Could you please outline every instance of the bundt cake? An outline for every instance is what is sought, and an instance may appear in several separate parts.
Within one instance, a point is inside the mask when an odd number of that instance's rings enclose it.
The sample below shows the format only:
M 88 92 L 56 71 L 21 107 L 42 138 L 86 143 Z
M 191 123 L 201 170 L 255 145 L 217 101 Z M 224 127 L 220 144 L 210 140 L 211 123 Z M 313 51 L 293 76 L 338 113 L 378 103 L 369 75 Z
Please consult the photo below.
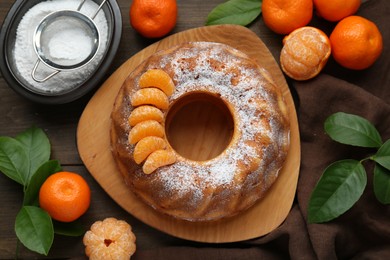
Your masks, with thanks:
M 206 42 L 189 42 L 155 53 L 138 66 L 128 77 L 119 91 L 112 111 L 111 140 L 112 151 L 119 170 L 128 186 L 139 198 L 159 212 L 167 214 L 176 218 L 191 221 L 209 221 L 233 216 L 248 208 L 265 195 L 276 179 L 285 161 L 289 147 L 289 116 L 282 94 L 267 72 L 245 54 L 225 44 Z M 220 100 L 230 114 L 233 124 L 231 138 L 226 148 L 219 154 L 206 160 L 194 160 L 182 155 L 171 145 L 167 136 L 167 116 L 178 101 L 193 96 L 200 98 Z

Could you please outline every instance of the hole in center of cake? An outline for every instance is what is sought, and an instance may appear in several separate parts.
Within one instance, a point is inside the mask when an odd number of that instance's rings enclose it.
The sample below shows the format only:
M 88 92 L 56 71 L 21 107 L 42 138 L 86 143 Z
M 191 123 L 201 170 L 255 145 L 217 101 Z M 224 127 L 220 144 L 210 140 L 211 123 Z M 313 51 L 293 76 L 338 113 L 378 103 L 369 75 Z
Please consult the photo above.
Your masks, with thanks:
M 228 146 L 232 139 L 234 128 L 234 123 L 232 114 L 227 106 L 218 96 L 202 92 L 197 92 L 185 95 L 174 103 L 168 113 L 166 120 L 166 132 L 167 138 L 170 144 L 175 151 L 182 156 L 188 159 L 196 161 L 204 161 L 212 159 L 216 157 L 224 151 Z

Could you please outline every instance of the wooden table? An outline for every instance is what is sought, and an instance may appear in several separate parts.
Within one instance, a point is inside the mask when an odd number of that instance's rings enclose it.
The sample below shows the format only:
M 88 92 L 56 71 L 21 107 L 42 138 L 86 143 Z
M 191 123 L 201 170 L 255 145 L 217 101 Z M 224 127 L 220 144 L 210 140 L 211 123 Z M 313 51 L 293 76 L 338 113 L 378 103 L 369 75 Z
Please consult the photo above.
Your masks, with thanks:
M 94 221 L 113 216 L 126 221 L 131 224 L 137 237 L 137 251 L 152 249 L 167 246 L 191 246 L 206 247 L 210 245 L 186 241 L 171 236 L 158 231 L 144 224 L 119 207 L 103 190 L 88 172 L 80 159 L 76 145 L 76 130 L 80 116 L 93 93 L 86 96 L 70 104 L 55 106 L 50 106 L 33 103 L 20 96 L 11 89 L 0 74 L 0 136 L 14 136 L 33 125 L 44 129 L 51 142 L 52 148 L 52 158 L 60 161 L 64 170 L 77 172 L 86 178 L 92 190 L 92 201 L 89 211 L 80 219 L 87 229 Z M 17 240 L 14 230 L 14 221 L 22 203 L 22 187 L 0 173 L 0 259 L 7 259 L 14 258 L 17 245 Z M 125 0 L 118 0 L 123 18 L 123 34 L 119 49 L 111 68 L 106 77 L 110 76 L 117 68 L 134 54 L 156 41 L 145 39 L 135 32 L 130 25 L 128 13 L 131 1 Z M 179 17 L 173 33 L 179 32 L 204 25 L 208 13 L 217 5 L 225 1 L 219 0 L 202 1 L 198 0 L 178 0 Z M 56 235 L 49 256 L 51 258 L 84 258 L 84 247 L 82 243 L 82 238 L 66 237 Z M 261 19 L 258 19 L 248 27 L 259 36 L 270 49 L 274 56 L 278 57 L 281 45 L 281 37 L 274 34 L 265 27 Z M 10 0 L 0 0 L 0 22 L 1 24 L 14 1 Z M 34 253 L 21 246 L 19 254 L 19 258 L 39 258 L 43 256 Z

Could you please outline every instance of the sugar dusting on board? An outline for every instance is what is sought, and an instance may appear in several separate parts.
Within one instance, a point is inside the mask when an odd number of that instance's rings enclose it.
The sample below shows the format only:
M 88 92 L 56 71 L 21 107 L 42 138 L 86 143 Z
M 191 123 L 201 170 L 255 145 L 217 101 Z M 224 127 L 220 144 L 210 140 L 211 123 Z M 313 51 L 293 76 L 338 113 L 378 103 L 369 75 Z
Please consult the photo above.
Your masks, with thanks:
M 236 127 L 240 129 L 237 143 L 232 144 L 219 156 L 213 159 L 199 163 L 178 158 L 178 162 L 172 165 L 158 169 L 155 174 L 164 185 L 167 193 L 179 197 L 185 197 L 190 199 L 189 203 L 196 207 L 197 203 L 203 200 L 204 193 L 202 191 L 207 188 L 213 189 L 224 186 L 233 192 L 240 191 L 242 183 L 235 185 L 236 175 L 240 170 L 238 163 L 251 168 L 252 160 L 261 157 L 265 151 L 247 144 L 248 140 L 254 142 L 259 134 L 273 140 L 275 133 L 271 132 L 279 129 L 269 129 L 270 124 L 259 119 L 257 106 L 250 104 L 257 100 L 267 102 L 272 99 L 264 88 L 265 81 L 259 80 L 259 71 L 257 67 L 240 69 L 240 58 L 221 52 L 221 48 L 217 45 L 210 49 L 209 43 L 203 47 L 208 51 L 199 51 L 202 47 L 202 43 L 198 43 L 198 49 L 179 51 L 174 56 L 162 57 L 160 64 L 150 63 L 149 68 L 159 67 L 174 71 L 175 75 L 176 90 L 170 98 L 170 103 L 187 93 L 195 91 L 203 91 L 216 94 L 236 109 L 235 113 Z M 266 161 L 263 161 L 252 174 L 252 178 L 261 174 L 267 175 L 268 171 L 264 171 Z M 271 116 L 270 121 L 274 121 Z M 238 76 L 239 80 L 235 81 Z M 138 174 L 142 174 L 141 170 Z
M 53 77 L 44 82 L 40 83 L 34 81 L 31 75 L 34 66 L 38 59 L 33 46 L 33 40 L 35 29 L 43 18 L 52 12 L 66 10 L 72 10 L 76 11 L 81 1 L 79 0 L 49 0 L 37 4 L 30 8 L 23 17 L 18 25 L 13 53 L 18 76 L 30 86 L 33 91 L 50 94 L 55 93 L 61 93 L 69 91 L 80 85 L 93 73 L 100 62 L 107 48 L 108 38 L 108 24 L 104 12 L 100 11 L 94 19 L 94 21 L 100 33 L 100 47 L 94 59 L 87 65 L 79 69 L 67 71 L 62 71 Z M 75 58 L 82 59 L 91 48 L 89 41 L 85 41 L 86 36 L 75 28 L 70 28 L 65 24 L 59 25 L 57 37 L 50 42 L 50 54 L 59 59 L 70 59 Z M 79 11 L 90 17 L 95 13 L 99 6 L 93 0 L 87 0 Z M 37 78 L 43 78 L 51 74 L 53 70 L 40 63 L 37 70 Z

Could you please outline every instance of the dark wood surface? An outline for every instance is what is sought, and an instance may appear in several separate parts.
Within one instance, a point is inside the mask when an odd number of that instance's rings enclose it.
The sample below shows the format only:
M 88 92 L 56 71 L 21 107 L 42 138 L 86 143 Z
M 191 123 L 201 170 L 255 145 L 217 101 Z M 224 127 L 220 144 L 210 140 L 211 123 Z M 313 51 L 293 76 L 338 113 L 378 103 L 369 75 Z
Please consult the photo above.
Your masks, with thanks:
M 108 217 L 114 217 L 125 220 L 132 225 L 137 238 L 137 252 L 167 246 L 188 246 L 207 247 L 212 245 L 195 243 L 175 238 L 151 228 L 133 217 L 118 206 L 103 190 L 91 176 L 83 165 L 78 153 L 76 143 L 76 131 L 79 118 L 93 92 L 75 102 L 68 104 L 56 106 L 43 105 L 34 103 L 20 96 L 11 89 L 0 74 L 0 136 L 14 136 L 35 124 L 44 130 L 52 143 L 52 158 L 60 161 L 64 170 L 74 171 L 85 177 L 92 190 L 92 201 L 88 212 L 80 218 L 84 226 L 88 229 L 93 222 Z M 22 189 L 20 185 L 9 179 L 4 175 L 0 173 L 0 259 L 9 259 L 14 258 L 17 245 L 17 240 L 14 230 L 14 221 L 22 203 Z M 107 77 L 134 54 L 156 41 L 143 38 L 130 27 L 128 14 L 131 1 L 125 0 L 118 0 L 123 19 L 123 31 L 122 38 L 118 52 Z M 176 27 L 172 33 L 183 31 L 187 29 L 204 26 L 207 15 L 215 6 L 223 2 L 223 0 L 177 0 L 179 13 Z M 84 247 L 82 243 L 82 238 L 66 237 L 56 235 L 49 256 L 51 258 L 84 258 Z M 276 35 L 267 29 L 259 18 L 248 27 L 255 32 L 267 45 L 276 58 L 281 48 L 281 36 Z M 0 0 L 0 22 L 1 24 L 14 1 L 10 0 Z M 34 253 L 21 246 L 19 252 L 19 258 L 39 258 L 43 256 Z

